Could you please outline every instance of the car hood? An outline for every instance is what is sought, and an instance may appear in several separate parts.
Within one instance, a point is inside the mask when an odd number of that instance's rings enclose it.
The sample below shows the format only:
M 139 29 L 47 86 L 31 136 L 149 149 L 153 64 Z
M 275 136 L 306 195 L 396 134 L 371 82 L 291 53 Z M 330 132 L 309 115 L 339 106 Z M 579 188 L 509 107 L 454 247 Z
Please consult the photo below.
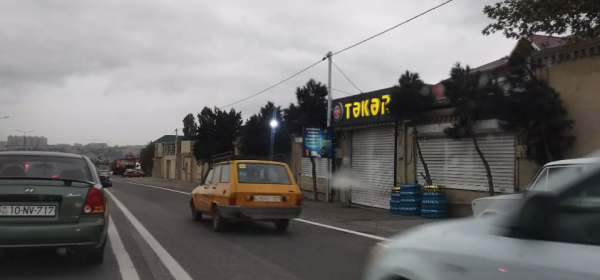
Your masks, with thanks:
M 522 193 L 517 193 L 519 194 L 512 194 L 502 195 L 487 197 L 479 198 L 474 200 L 474 201 L 491 200 L 518 200 L 522 199 L 523 195 Z
M 495 235 L 505 230 L 509 221 L 509 217 L 503 216 L 498 216 L 487 218 L 475 219 L 471 217 L 467 218 L 455 219 L 451 221 L 446 221 L 434 223 L 414 228 L 389 239 L 391 246 L 408 247 L 414 247 L 415 246 L 432 249 L 436 246 L 434 241 L 432 244 L 431 240 L 451 240 L 452 236 L 461 235 Z

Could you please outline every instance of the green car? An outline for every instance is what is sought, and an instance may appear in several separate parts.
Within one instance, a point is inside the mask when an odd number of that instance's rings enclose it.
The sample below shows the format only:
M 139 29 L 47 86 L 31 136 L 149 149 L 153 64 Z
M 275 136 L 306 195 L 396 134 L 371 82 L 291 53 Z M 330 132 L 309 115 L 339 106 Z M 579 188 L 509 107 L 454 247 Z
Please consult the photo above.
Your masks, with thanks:
M 65 153 L 43 152 L 0 152 L 0 253 L 4 255 L 16 251 L 24 251 L 51 250 L 62 256 L 80 256 L 91 264 L 101 264 L 103 261 L 109 217 L 108 206 L 103 189 L 113 186 L 108 177 L 100 176 L 92 162 L 86 156 Z

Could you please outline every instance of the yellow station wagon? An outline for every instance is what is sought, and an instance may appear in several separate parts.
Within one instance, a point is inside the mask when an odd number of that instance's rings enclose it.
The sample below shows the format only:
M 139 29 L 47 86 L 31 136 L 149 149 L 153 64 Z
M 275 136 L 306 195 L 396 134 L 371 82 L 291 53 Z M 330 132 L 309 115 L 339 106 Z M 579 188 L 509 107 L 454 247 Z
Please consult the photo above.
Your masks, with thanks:
M 252 160 L 228 160 L 212 165 L 202 184 L 192 191 L 190 204 L 193 220 L 202 220 L 202 214 L 212 215 L 213 221 L 213 228 L 217 231 L 224 231 L 230 222 L 249 220 L 268 221 L 274 222 L 276 230 L 284 231 L 288 228 L 290 219 L 299 217 L 302 207 L 302 194 L 287 164 L 272 161 Z

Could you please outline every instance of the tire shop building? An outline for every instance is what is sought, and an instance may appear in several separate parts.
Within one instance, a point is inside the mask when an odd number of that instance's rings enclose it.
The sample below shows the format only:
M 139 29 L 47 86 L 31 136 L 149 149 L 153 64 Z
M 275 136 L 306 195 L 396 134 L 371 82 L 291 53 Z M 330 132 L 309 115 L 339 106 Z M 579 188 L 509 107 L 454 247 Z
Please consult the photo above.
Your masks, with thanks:
M 334 174 L 333 187 L 339 191 L 338 200 L 345 202 L 379 208 L 389 209 L 389 199 L 392 186 L 405 183 L 424 182 L 424 170 L 415 149 L 415 141 L 419 141 L 425 161 L 429 168 L 433 183 L 446 186 L 451 215 L 458 216 L 470 215 L 471 209 L 471 201 L 476 198 L 487 196 L 488 185 L 485 170 L 470 138 L 455 140 L 445 137 L 443 130 L 454 122 L 451 108 L 443 95 L 441 84 L 430 86 L 437 102 L 426 115 L 418 129 L 419 139 L 413 138 L 412 129 L 403 122 L 396 122 L 387 110 L 386 105 L 392 97 L 392 88 L 384 89 L 334 100 L 333 104 L 332 125 L 335 130 L 336 159 L 334 161 Z M 488 120 L 478 123 L 474 128 L 478 142 L 488 161 L 492 172 L 496 193 L 513 193 L 518 187 L 516 177 L 518 165 L 516 136 L 502 131 L 496 120 Z M 534 174 L 526 177 L 531 178 Z
M 336 158 L 335 162 L 336 172 L 334 182 L 341 177 L 341 182 L 352 184 L 340 190 L 340 197 L 342 201 L 373 207 L 389 209 L 389 200 L 391 187 L 394 186 L 397 168 L 398 148 L 398 129 L 396 123 L 387 110 L 386 105 L 390 101 L 392 88 L 375 91 L 334 100 L 332 106 L 333 110 L 332 119 L 332 125 L 335 129 L 336 141 Z M 336 182 L 334 187 L 339 188 Z

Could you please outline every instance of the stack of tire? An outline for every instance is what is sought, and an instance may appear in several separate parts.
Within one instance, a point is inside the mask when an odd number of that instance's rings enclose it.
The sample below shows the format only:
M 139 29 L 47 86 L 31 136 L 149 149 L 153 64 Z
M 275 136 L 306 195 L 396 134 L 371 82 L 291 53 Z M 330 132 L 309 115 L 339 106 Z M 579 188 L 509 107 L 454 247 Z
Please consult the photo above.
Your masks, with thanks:
M 404 216 L 417 216 L 421 215 L 422 197 L 422 186 L 419 184 L 402 184 L 400 188 L 400 214 Z
M 400 188 L 399 186 L 395 186 L 391 188 L 390 207 L 390 212 L 393 214 L 400 214 Z
M 421 216 L 424 218 L 428 218 L 439 219 L 448 217 L 448 205 L 445 194 L 446 190 L 445 186 L 428 185 L 423 187 L 423 195 L 421 211 Z

